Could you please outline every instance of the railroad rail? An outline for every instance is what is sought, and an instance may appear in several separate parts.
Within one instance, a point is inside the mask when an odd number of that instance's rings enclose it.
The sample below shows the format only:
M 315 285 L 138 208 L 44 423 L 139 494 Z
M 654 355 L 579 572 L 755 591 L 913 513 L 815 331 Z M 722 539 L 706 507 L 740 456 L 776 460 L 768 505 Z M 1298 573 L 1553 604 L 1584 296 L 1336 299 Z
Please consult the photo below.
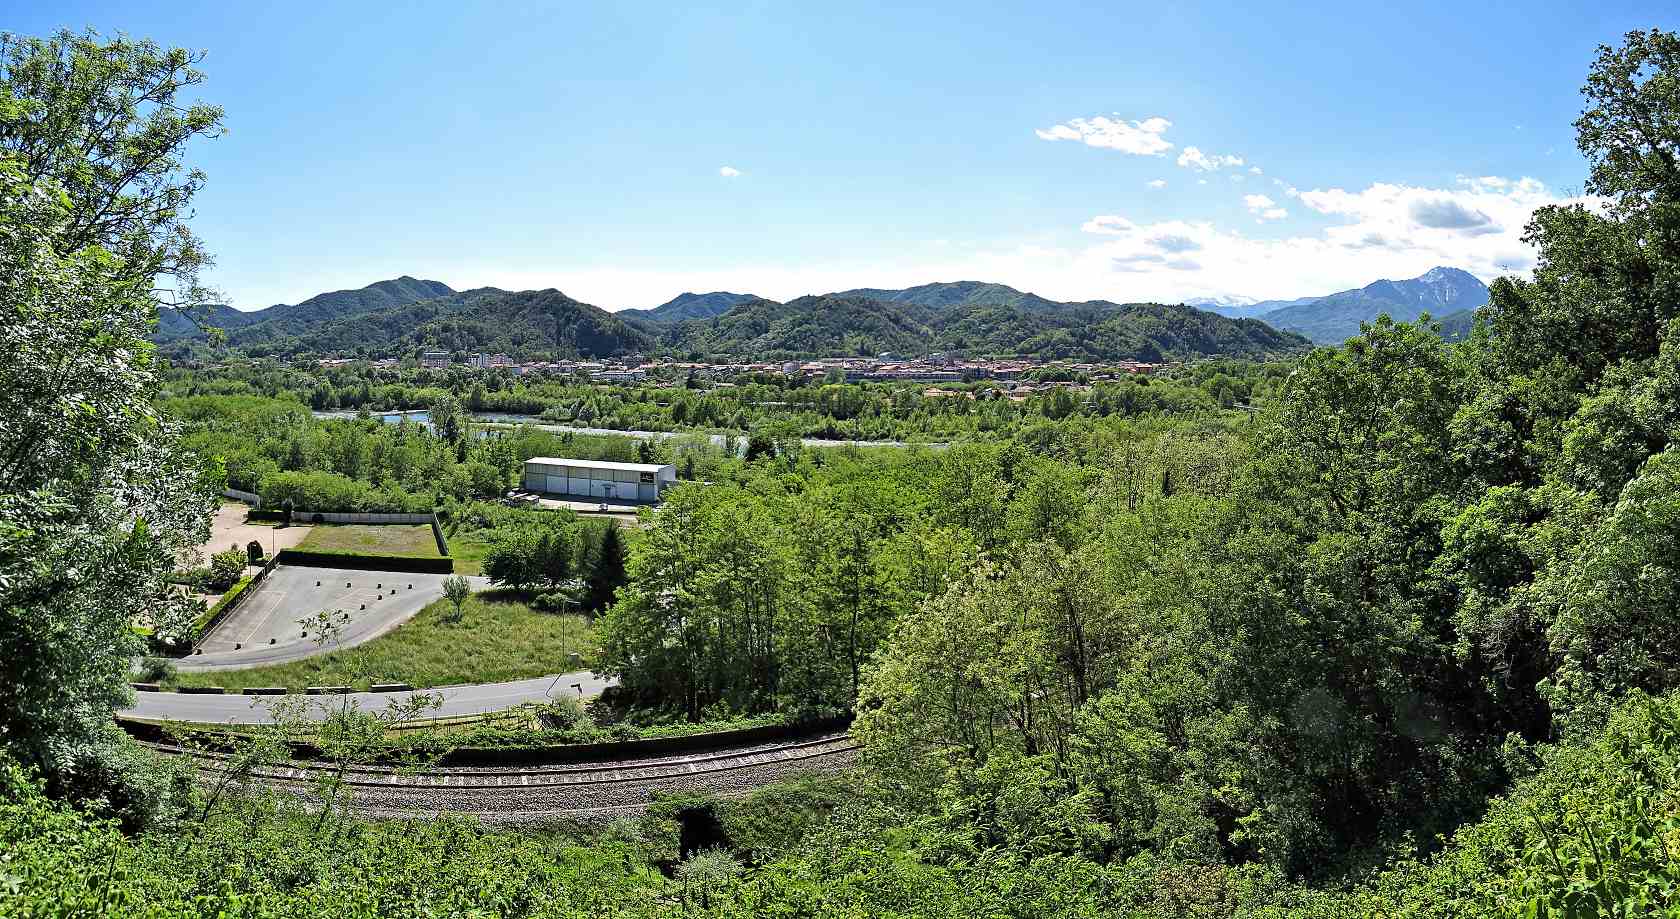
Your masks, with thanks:
M 302 794 L 324 773 L 342 772 L 341 781 L 351 790 L 350 807 L 370 817 L 427 815 L 447 813 L 472 815 L 491 823 L 537 823 L 559 819 L 592 819 L 641 811 L 657 791 L 704 792 L 729 798 L 803 772 L 841 770 L 855 761 L 857 745 L 843 732 L 803 740 L 581 764 L 529 765 L 516 768 L 465 766 L 406 769 L 388 766 L 338 766 L 320 762 L 295 762 L 254 768 L 250 780 Z M 228 755 L 150 741 L 147 745 L 164 753 L 192 758 L 203 775 L 226 773 Z

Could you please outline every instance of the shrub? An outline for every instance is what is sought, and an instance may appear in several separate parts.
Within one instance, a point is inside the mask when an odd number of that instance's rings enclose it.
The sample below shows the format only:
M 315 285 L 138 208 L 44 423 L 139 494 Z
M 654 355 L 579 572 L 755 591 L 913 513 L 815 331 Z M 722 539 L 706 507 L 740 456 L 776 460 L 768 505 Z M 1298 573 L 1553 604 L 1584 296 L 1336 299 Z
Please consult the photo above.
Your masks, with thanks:
M 232 587 L 242 576 L 249 560 L 247 553 L 235 548 L 227 551 L 214 554 L 211 559 L 210 574 L 205 586 L 216 591 L 224 591 Z
M 530 605 L 537 610 L 551 613 L 574 612 L 578 609 L 579 603 L 571 593 L 562 590 L 542 593 L 534 596 Z
M 175 674 L 175 666 L 165 658 L 149 657 L 143 660 L 136 673 L 140 682 L 162 683 L 172 679 Z
M 195 641 L 206 633 L 219 619 L 223 612 L 229 608 L 251 583 L 252 578 L 241 578 L 214 604 L 208 608 L 196 623 L 191 639 Z
M 368 553 L 286 548 L 277 553 L 276 559 L 283 564 L 361 570 L 373 570 L 448 574 L 454 571 L 454 560 L 450 558 L 428 558 L 372 554 Z
M 472 594 L 470 583 L 465 577 L 453 576 L 445 580 L 442 587 L 444 595 L 451 605 L 446 621 L 452 623 L 460 621 L 463 616 L 465 603 Z

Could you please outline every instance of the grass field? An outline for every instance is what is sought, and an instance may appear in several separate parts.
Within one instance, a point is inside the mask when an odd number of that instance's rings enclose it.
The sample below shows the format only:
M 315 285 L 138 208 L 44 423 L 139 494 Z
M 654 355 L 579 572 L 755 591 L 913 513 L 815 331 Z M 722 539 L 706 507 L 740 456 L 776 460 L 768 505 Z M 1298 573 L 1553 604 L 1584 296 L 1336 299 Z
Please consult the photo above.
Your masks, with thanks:
M 451 557 L 455 560 L 455 573 L 465 575 L 482 575 L 482 563 L 491 546 L 483 537 L 487 535 L 486 531 L 472 530 L 460 532 L 448 538 Z
M 367 553 L 410 557 L 441 558 L 431 527 L 427 525 L 410 525 L 318 524 L 297 548 L 311 550 Z
M 222 686 L 234 691 L 252 686 L 285 686 L 296 689 L 314 685 L 354 685 L 364 690 L 371 682 L 406 682 L 420 688 L 463 683 L 497 682 L 554 674 L 576 669 L 570 655 L 579 652 L 586 667 L 596 638 L 582 617 L 538 612 L 502 591 L 486 591 L 469 599 L 462 621 L 452 624 L 443 621 L 450 604 L 440 599 L 390 633 L 359 646 L 287 664 L 237 670 L 179 674 L 170 682 L 177 686 Z

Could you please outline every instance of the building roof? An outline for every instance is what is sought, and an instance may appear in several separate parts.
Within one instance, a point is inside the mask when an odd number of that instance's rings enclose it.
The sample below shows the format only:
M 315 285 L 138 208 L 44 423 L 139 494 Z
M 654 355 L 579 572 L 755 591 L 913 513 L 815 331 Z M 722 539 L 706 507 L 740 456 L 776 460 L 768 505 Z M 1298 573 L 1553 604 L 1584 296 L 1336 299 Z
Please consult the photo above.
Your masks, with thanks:
M 655 464 L 602 461 L 549 457 L 533 457 L 525 461 L 526 464 L 534 463 L 596 469 L 606 469 L 643 472 L 654 472 L 675 467 L 668 464 Z

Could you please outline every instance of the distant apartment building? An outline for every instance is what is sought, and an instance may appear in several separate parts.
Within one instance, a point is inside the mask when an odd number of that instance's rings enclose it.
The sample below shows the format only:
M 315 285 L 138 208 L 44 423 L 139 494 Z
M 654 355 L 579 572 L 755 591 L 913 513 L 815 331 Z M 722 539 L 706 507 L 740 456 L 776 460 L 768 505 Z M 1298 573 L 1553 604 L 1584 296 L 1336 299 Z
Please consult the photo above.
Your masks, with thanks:
M 432 368 L 444 368 L 450 363 L 450 352 L 439 350 L 428 350 L 421 353 L 419 361 L 421 367 Z

